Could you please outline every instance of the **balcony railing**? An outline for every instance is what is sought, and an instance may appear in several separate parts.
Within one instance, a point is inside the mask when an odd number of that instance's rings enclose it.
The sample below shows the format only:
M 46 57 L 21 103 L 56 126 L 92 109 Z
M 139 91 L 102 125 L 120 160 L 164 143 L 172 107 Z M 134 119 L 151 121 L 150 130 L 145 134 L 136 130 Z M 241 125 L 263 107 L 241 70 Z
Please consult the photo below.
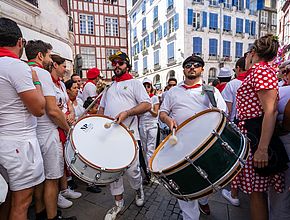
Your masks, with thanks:
M 38 0 L 25 0 L 28 2 L 37 7 L 38 7 Z

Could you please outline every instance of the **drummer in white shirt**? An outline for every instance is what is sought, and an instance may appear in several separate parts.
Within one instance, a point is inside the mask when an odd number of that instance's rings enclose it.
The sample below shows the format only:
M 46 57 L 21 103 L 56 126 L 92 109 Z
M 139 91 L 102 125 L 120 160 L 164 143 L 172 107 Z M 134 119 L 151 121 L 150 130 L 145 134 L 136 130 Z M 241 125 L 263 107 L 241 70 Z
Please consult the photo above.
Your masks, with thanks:
M 197 56 L 192 55 L 187 58 L 183 63 L 184 72 L 185 80 L 175 87 L 168 91 L 161 105 L 160 110 L 160 119 L 168 125 L 171 130 L 179 125 L 184 121 L 195 114 L 199 112 L 212 107 L 209 99 L 207 95 L 205 95 L 202 89 L 202 78 L 201 76 L 203 71 L 204 63 L 203 59 Z M 201 211 L 205 214 L 210 214 L 210 210 L 207 202 L 207 198 L 203 198 L 198 200 L 188 201 L 178 200 L 179 205 L 182 211 L 183 219 L 186 220 L 198 220 Z M 226 111 L 226 104 L 218 90 L 214 88 L 214 95 L 218 108 L 222 110 Z

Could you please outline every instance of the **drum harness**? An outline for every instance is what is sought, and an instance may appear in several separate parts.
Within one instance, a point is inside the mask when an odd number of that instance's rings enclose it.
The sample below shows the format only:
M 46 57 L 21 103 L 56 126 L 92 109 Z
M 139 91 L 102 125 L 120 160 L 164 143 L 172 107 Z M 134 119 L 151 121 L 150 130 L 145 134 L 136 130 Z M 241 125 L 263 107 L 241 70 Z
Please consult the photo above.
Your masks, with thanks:
M 157 177 L 163 184 L 165 188 L 171 191 L 170 188 L 171 188 L 177 192 L 185 201 L 189 201 L 190 200 L 179 191 L 180 187 L 171 179 L 169 180 L 165 174 L 161 171 L 159 173 L 161 177 Z M 191 165 L 195 168 L 199 175 L 207 181 L 211 186 L 214 192 L 220 191 L 221 187 L 214 184 L 209 180 L 208 175 L 205 170 L 203 170 L 200 166 L 196 166 L 189 156 L 186 156 L 185 159 Z M 213 130 L 212 134 L 216 136 L 222 143 L 221 145 L 231 154 L 233 154 L 239 161 L 242 168 L 245 164 L 245 161 L 238 156 L 230 145 L 225 141 L 224 141 L 216 130 Z M 202 93 L 205 93 L 209 99 L 210 102 L 213 108 L 217 108 L 217 104 L 216 100 L 214 96 L 214 87 L 212 86 L 203 84 L 202 87 Z M 237 125 L 233 123 L 229 123 L 230 125 L 233 129 L 244 137 L 243 135 L 237 126 Z M 228 117 L 226 113 L 222 111 L 222 113 L 227 119 Z

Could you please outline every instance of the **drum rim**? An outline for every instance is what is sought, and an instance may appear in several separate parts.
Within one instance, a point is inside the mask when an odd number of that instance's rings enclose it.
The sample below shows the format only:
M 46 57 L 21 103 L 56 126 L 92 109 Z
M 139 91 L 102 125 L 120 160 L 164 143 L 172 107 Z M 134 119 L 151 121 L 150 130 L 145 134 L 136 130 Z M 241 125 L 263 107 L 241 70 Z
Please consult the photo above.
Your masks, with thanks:
M 181 160 L 171 166 L 166 168 L 161 171 L 153 171 L 152 167 L 153 161 L 158 153 L 164 146 L 164 145 L 172 135 L 172 133 L 170 133 L 159 145 L 153 154 L 149 161 L 149 168 L 150 172 L 155 173 L 169 173 L 173 172 L 177 169 L 179 169 L 181 165 L 183 167 L 182 168 L 188 165 L 188 162 L 184 159 Z M 226 117 L 223 115 L 223 111 L 217 108 L 210 108 L 212 109 L 207 109 L 195 114 L 183 122 L 177 127 L 176 131 L 180 130 L 180 129 L 186 125 L 191 121 L 200 116 L 210 112 L 218 112 L 222 114 L 223 116 L 220 121 L 216 128 L 216 131 L 219 135 L 221 130 L 225 127 L 226 123 Z M 195 149 L 189 156 L 190 160 L 201 154 L 200 150 L 201 151 L 202 151 L 206 150 L 212 146 L 214 142 L 213 141 L 218 139 L 212 134 L 211 134 L 201 143 Z M 205 143 L 209 142 L 207 146 L 209 146 L 202 149 L 205 144 Z
M 127 132 L 130 136 L 133 141 L 135 150 L 134 156 L 130 163 L 127 165 L 126 166 L 115 169 L 109 169 L 97 166 L 86 159 L 79 153 L 77 154 L 80 160 L 84 162 L 87 165 L 98 170 L 100 170 L 108 172 L 117 172 L 121 170 L 125 169 L 131 165 L 135 160 L 137 155 L 138 148 L 137 147 L 137 142 L 134 137 L 133 135 L 123 123 L 118 124 L 123 127 Z M 105 115 L 97 114 L 93 114 L 91 115 L 87 115 L 79 119 L 76 123 L 84 119 L 92 117 L 97 117 L 106 118 L 111 120 L 114 121 L 114 118 Z M 73 127 L 70 132 L 70 138 L 71 145 L 74 151 L 77 151 L 77 149 L 75 145 L 73 140 L 72 133 L 74 129 L 74 127 Z

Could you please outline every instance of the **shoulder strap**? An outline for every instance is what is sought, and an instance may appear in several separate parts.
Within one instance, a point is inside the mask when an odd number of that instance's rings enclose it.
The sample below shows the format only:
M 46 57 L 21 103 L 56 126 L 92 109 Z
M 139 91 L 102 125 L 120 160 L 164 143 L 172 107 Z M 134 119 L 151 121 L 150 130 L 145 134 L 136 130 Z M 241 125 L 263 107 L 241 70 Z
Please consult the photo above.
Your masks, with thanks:
M 284 110 L 284 114 L 282 124 L 282 126 L 285 130 L 290 131 L 290 101 L 289 99 L 286 105 Z
M 208 97 L 212 106 L 215 107 L 217 107 L 217 103 L 215 98 L 214 93 L 215 90 L 213 86 L 203 84 L 202 86 L 202 90 Z

